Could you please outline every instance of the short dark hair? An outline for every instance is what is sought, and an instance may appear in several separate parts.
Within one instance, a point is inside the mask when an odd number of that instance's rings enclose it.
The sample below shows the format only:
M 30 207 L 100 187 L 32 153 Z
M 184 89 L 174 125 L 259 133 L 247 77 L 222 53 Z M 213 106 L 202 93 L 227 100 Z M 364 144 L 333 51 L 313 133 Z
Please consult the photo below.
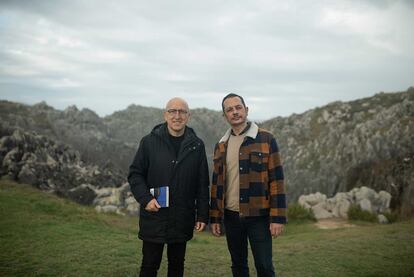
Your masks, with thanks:
M 246 107 L 246 105 L 242 96 L 232 93 L 227 94 L 223 99 L 222 102 L 222 109 L 224 113 L 224 101 L 229 98 L 237 97 L 240 98 L 241 101 L 244 107 Z

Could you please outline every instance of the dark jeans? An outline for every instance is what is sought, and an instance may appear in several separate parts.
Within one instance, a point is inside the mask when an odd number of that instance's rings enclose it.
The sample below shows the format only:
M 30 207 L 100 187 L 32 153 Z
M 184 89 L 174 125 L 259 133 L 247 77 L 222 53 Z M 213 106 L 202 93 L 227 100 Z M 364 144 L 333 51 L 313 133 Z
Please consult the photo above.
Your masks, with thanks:
M 234 277 L 242 277 L 249 276 L 248 259 L 248 239 L 250 244 L 258 277 L 270 276 L 275 277 L 275 272 L 272 260 L 272 239 L 269 228 L 269 217 L 240 217 L 239 213 L 227 210 L 225 210 L 224 221 L 227 243 L 232 262 L 232 272 Z
M 140 274 L 140 277 L 153 277 L 157 276 L 157 272 L 160 266 L 164 247 L 164 243 L 155 243 L 143 241 L 142 254 L 143 255 Z M 182 277 L 184 272 L 184 263 L 186 248 L 186 242 L 180 243 L 167 244 L 168 270 L 168 277 Z

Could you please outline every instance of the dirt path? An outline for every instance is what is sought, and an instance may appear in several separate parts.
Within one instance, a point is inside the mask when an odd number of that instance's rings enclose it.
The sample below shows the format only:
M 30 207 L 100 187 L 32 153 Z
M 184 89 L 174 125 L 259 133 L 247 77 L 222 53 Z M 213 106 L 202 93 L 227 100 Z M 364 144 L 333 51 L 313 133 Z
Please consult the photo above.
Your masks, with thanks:
M 330 218 L 332 219 L 321 219 L 314 225 L 321 229 L 329 229 L 346 228 L 355 227 L 355 225 L 351 224 L 346 220 L 345 219 L 341 219 L 335 218 L 336 219 Z

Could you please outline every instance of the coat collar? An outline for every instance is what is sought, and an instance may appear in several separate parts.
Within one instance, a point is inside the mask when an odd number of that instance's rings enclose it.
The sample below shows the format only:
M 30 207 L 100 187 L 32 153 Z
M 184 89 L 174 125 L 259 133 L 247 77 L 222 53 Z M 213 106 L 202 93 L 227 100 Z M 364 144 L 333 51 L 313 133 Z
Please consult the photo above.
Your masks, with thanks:
M 258 133 L 259 127 L 253 122 L 251 122 L 251 125 L 249 129 L 245 134 L 246 137 L 250 137 L 253 139 L 255 139 Z M 227 142 L 231 134 L 232 129 L 230 128 L 229 128 L 224 135 L 220 140 L 219 143 Z
M 163 140 L 169 143 L 167 122 L 166 124 L 166 122 L 159 124 L 154 127 L 151 133 L 159 137 Z M 182 144 L 184 146 L 197 140 L 197 136 L 194 130 L 190 127 L 186 126 L 185 128 L 184 137 Z

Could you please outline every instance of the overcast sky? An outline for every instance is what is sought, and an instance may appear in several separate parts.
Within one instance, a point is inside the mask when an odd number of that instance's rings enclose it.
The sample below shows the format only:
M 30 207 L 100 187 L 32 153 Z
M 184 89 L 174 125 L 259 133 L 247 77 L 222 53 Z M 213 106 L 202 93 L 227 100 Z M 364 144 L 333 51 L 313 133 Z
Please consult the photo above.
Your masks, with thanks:
M 124 109 L 131 103 L 162 108 L 170 97 L 179 96 L 185 98 L 193 109 L 200 106 L 219 111 L 222 97 L 231 92 L 243 95 L 250 109 L 250 117 L 254 119 L 266 119 L 298 113 L 338 100 L 346 101 L 370 96 L 382 91 L 388 92 L 403 91 L 414 84 L 414 1 L 389 1 L 385 0 L 359 1 L 262 1 L 258 0 L 210 1 L 160 1 L 44 0 L 10 1 L 0 0 L 0 98 L 30 104 L 45 101 L 55 108 L 64 109 L 68 106 L 88 107 L 102 116 Z

